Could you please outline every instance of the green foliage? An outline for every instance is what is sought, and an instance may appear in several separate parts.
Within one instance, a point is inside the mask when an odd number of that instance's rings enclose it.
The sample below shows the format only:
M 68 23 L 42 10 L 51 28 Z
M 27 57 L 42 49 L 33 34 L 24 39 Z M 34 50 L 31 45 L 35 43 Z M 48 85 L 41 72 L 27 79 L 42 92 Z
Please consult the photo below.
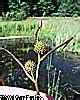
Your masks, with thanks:
M 24 2 L 23 2 L 20 4 L 12 2 L 11 3 L 10 1 L 9 6 L 10 11 L 7 12 L 5 16 L 5 19 L 8 20 L 21 20 L 26 19 L 26 16 L 27 18 L 30 14 L 30 7 L 28 3 Z
M 48 17 L 46 16 L 71 16 L 69 17 L 74 16 L 78 16 L 80 15 L 80 11 L 79 2 L 78 4 L 76 0 L 46 0 L 48 1 L 44 0 L 39 0 L 41 1 L 34 0 L 36 1 L 30 0 L 32 1 L 28 0 L 19 1 L 21 0 L 17 1 L 16 3 L 16 1 L 12 2 L 14 1 L 9 2 L 9 9 L 6 8 L 7 12 L 8 11 L 6 15 L 6 19 L 9 20 L 19 20 L 26 19 L 26 17 L 31 16 L 37 16 L 39 17 L 44 16 Z M 1 7 L 3 5 L 2 3 Z
M 59 7 L 58 12 L 60 17 L 61 16 L 74 16 L 72 15 L 77 14 L 77 12 L 76 8 L 77 10 L 75 3 L 73 4 L 66 3 L 62 3 Z M 77 16 L 78 16 L 79 15 L 77 15 Z
M 39 3 L 35 4 L 33 8 L 34 16 L 52 16 L 50 15 L 54 12 L 54 8 L 55 8 L 53 4 L 50 2 L 37 2 Z
M 38 22 L 35 20 L 34 20 L 28 19 L 30 20 L 22 21 L 8 21 L 4 22 L 6 21 L 1 22 L 0 27 L 0 36 L 11 36 L 24 35 L 30 36 L 32 35 L 30 34 L 35 35 L 33 34 L 35 29 L 37 28 Z
M 79 11 L 80 13 L 79 7 L 77 3 L 71 1 L 71 2 L 67 0 L 65 3 L 64 0 L 62 1 L 55 1 L 51 2 L 53 1 L 49 1 L 45 2 L 44 0 L 42 1 L 38 2 L 40 1 L 33 3 L 34 2 L 25 1 L 20 3 L 16 2 L 9 2 L 9 10 L 4 17 L 4 13 L 3 16 L 4 21 L 5 19 L 8 20 L 21 20 L 25 19 L 30 16 L 35 16 L 39 17 L 44 16 L 44 17 L 51 16 L 68 16 L 72 17 L 70 16 L 76 16 L 76 18 L 79 14 L 80 15 Z

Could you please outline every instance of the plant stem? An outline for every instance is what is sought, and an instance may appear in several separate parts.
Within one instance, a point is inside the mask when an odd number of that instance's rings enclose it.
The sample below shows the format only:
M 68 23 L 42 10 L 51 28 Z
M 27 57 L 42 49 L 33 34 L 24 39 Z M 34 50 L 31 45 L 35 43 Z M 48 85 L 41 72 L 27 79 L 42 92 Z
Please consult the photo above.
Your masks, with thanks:
M 59 100 L 58 99 L 59 88 L 60 82 L 60 77 L 61 71 L 59 71 L 58 79 L 57 80 L 55 88 L 56 90 L 55 96 L 55 100 Z
M 48 56 L 48 57 L 47 61 L 48 59 L 47 63 L 48 61 L 47 65 L 48 77 L 48 94 L 49 96 L 51 92 L 50 79 L 50 72 L 49 74 L 51 64 L 50 59 L 51 61 L 50 56 L 52 55 Z
M 40 65 L 40 54 L 38 52 L 38 61 L 36 73 L 36 81 L 35 85 L 37 93 L 38 94 L 39 94 L 38 91 L 39 93 L 38 85 L 38 81 L 37 83 L 38 77 L 38 73 Z
M 40 56 L 38 52 L 38 61 L 36 73 L 36 81 L 38 78 L 38 72 L 40 65 Z
M 43 61 L 44 59 L 45 58 L 54 51 L 63 46 L 64 45 L 65 45 L 64 48 L 68 45 L 68 43 L 74 38 L 72 37 L 70 38 L 63 43 L 59 45 L 51 50 L 40 59 L 40 61 Z
M 69 90 L 75 93 L 80 95 L 80 92 L 77 91 L 71 88 L 69 88 Z
M 38 96 L 39 94 L 38 83 L 36 80 L 35 85 L 35 86 L 37 93 Z
M 31 75 L 34 80 L 34 76 L 32 71 L 31 70 Z
M 41 19 L 40 24 L 37 29 L 35 33 L 36 42 L 38 42 L 39 38 L 39 32 L 41 31 L 42 25 L 42 21 Z
M 0 37 L 0 40 L 4 40 L 11 39 L 16 39 L 27 38 L 31 38 L 28 36 L 7 36 L 5 37 Z
M 5 51 L 10 55 L 12 56 L 15 61 L 19 64 L 24 71 L 28 78 L 30 78 L 35 84 L 35 80 L 28 74 L 23 65 L 11 52 L 6 49 L 5 49 L 1 47 L 0 46 L 0 50 L 4 50 Z
M 54 91 L 56 79 L 56 67 L 54 70 L 53 82 L 52 85 L 52 95 L 51 93 L 52 97 L 54 95 Z

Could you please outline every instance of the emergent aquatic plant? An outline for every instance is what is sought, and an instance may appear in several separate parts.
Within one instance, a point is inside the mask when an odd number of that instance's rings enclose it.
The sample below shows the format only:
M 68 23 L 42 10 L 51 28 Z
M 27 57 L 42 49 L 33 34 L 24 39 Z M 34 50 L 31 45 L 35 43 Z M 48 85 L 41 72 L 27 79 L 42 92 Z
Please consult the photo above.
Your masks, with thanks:
M 21 67 L 24 71 L 27 77 L 35 84 L 35 89 L 36 87 L 37 94 L 39 94 L 38 81 L 38 76 L 39 74 L 38 73 L 40 65 L 40 64 L 46 57 L 59 48 L 63 46 L 65 46 L 63 48 L 67 46 L 69 42 L 74 38 L 72 37 L 68 39 L 68 40 L 61 44 L 52 49 L 45 54 L 46 55 L 41 56 L 41 54 L 43 54 L 46 50 L 47 45 L 41 42 L 38 37 L 39 37 L 39 33 L 38 35 L 40 28 L 41 30 L 41 27 L 42 25 L 39 27 L 38 28 L 36 36 L 37 41 L 36 41 L 34 46 L 34 50 L 37 54 L 38 58 L 38 61 L 36 65 L 35 62 L 34 62 L 30 59 L 23 65 L 10 51 L 4 48 L 0 47 L 0 50 L 4 50 L 6 52 L 11 56 L 12 56 L 12 57 Z

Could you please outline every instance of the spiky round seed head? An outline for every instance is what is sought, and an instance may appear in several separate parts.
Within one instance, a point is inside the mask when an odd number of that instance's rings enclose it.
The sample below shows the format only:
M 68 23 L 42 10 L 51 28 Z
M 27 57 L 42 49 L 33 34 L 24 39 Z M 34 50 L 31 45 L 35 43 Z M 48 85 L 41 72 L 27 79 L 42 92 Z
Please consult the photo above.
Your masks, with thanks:
M 34 51 L 38 53 L 43 54 L 44 50 L 45 52 L 45 46 L 46 48 L 45 44 L 40 41 L 36 42 L 36 44 L 34 46 Z
M 36 65 L 33 61 L 29 60 L 25 63 L 25 68 L 28 73 L 31 73 L 31 70 L 33 72 L 36 67 Z

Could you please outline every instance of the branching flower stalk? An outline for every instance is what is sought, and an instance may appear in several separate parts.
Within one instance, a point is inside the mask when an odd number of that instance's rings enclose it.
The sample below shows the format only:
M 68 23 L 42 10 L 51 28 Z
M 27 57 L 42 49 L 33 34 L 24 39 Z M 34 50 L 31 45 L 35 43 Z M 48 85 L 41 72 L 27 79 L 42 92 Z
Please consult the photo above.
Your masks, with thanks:
M 14 56 L 11 52 L 4 48 L 0 47 L 0 50 L 4 50 L 6 52 L 11 56 L 12 56 L 12 57 L 20 66 L 24 71 L 27 77 L 35 84 L 35 89 L 36 87 L 37 94 L 39 94 L 38 81 L 38 73 L 40 65 L 40 64 L 46 57 L 59 48 L 63 46 L 64 46 L 64 49 L 66 47 L 69 42 L 74 38 L 72 37 L 63 43 L 59 45 L 51 50 L 46 54 L 42 57 L 40 57 L 40 54 L 43 54 L 44 50 L 45 52 L 45 47 L 44 42 L 43 44 L 40 40 L 39 42 L 39 33 L 42 27 L 42 21 L 41 19 L 41 24 L 38 28 L 35 34 L 36 40 L 35 47 L 34 45 L 34 50 L 38 55 L 38 62 L 36 68 L 36 78 L 34 78 L 34 73 L 33 75 L 34 71 L 33 73 L 34 68 L 33 70 L 34 64 L 35 63 L 31 61 L 27 61 L 25 65 L 25 66 Z M 30 74 L 28 72 L 29 70 Z
M 38 94 L 39 94 L 38 83 L 38 73 L 40 65 L 41 62 L 50 54 L 54 51 L 63 46 L 64 45 L 66 45 L 74 38 L 72 37 L 66 41 L 58 46 L 51 50 L 46 54 L 42 57 L 40 57 L 40 53 L 38 51 L 38 62 L 36 72 L 36 79 L 34 79 L 33 75 L 28 74 L 28 73 L 25 68 L 23 64 L 9 51 L 7 49 L 0 47 L 0 50 L 4 50 L 6 52 L 11 56 L 12 56 L 12 57 L 21 67 L 24 71 L 27 77 L 31 80 L 32 80 L 32 81 L 35 85 L 35 86 L 37 93 Z

